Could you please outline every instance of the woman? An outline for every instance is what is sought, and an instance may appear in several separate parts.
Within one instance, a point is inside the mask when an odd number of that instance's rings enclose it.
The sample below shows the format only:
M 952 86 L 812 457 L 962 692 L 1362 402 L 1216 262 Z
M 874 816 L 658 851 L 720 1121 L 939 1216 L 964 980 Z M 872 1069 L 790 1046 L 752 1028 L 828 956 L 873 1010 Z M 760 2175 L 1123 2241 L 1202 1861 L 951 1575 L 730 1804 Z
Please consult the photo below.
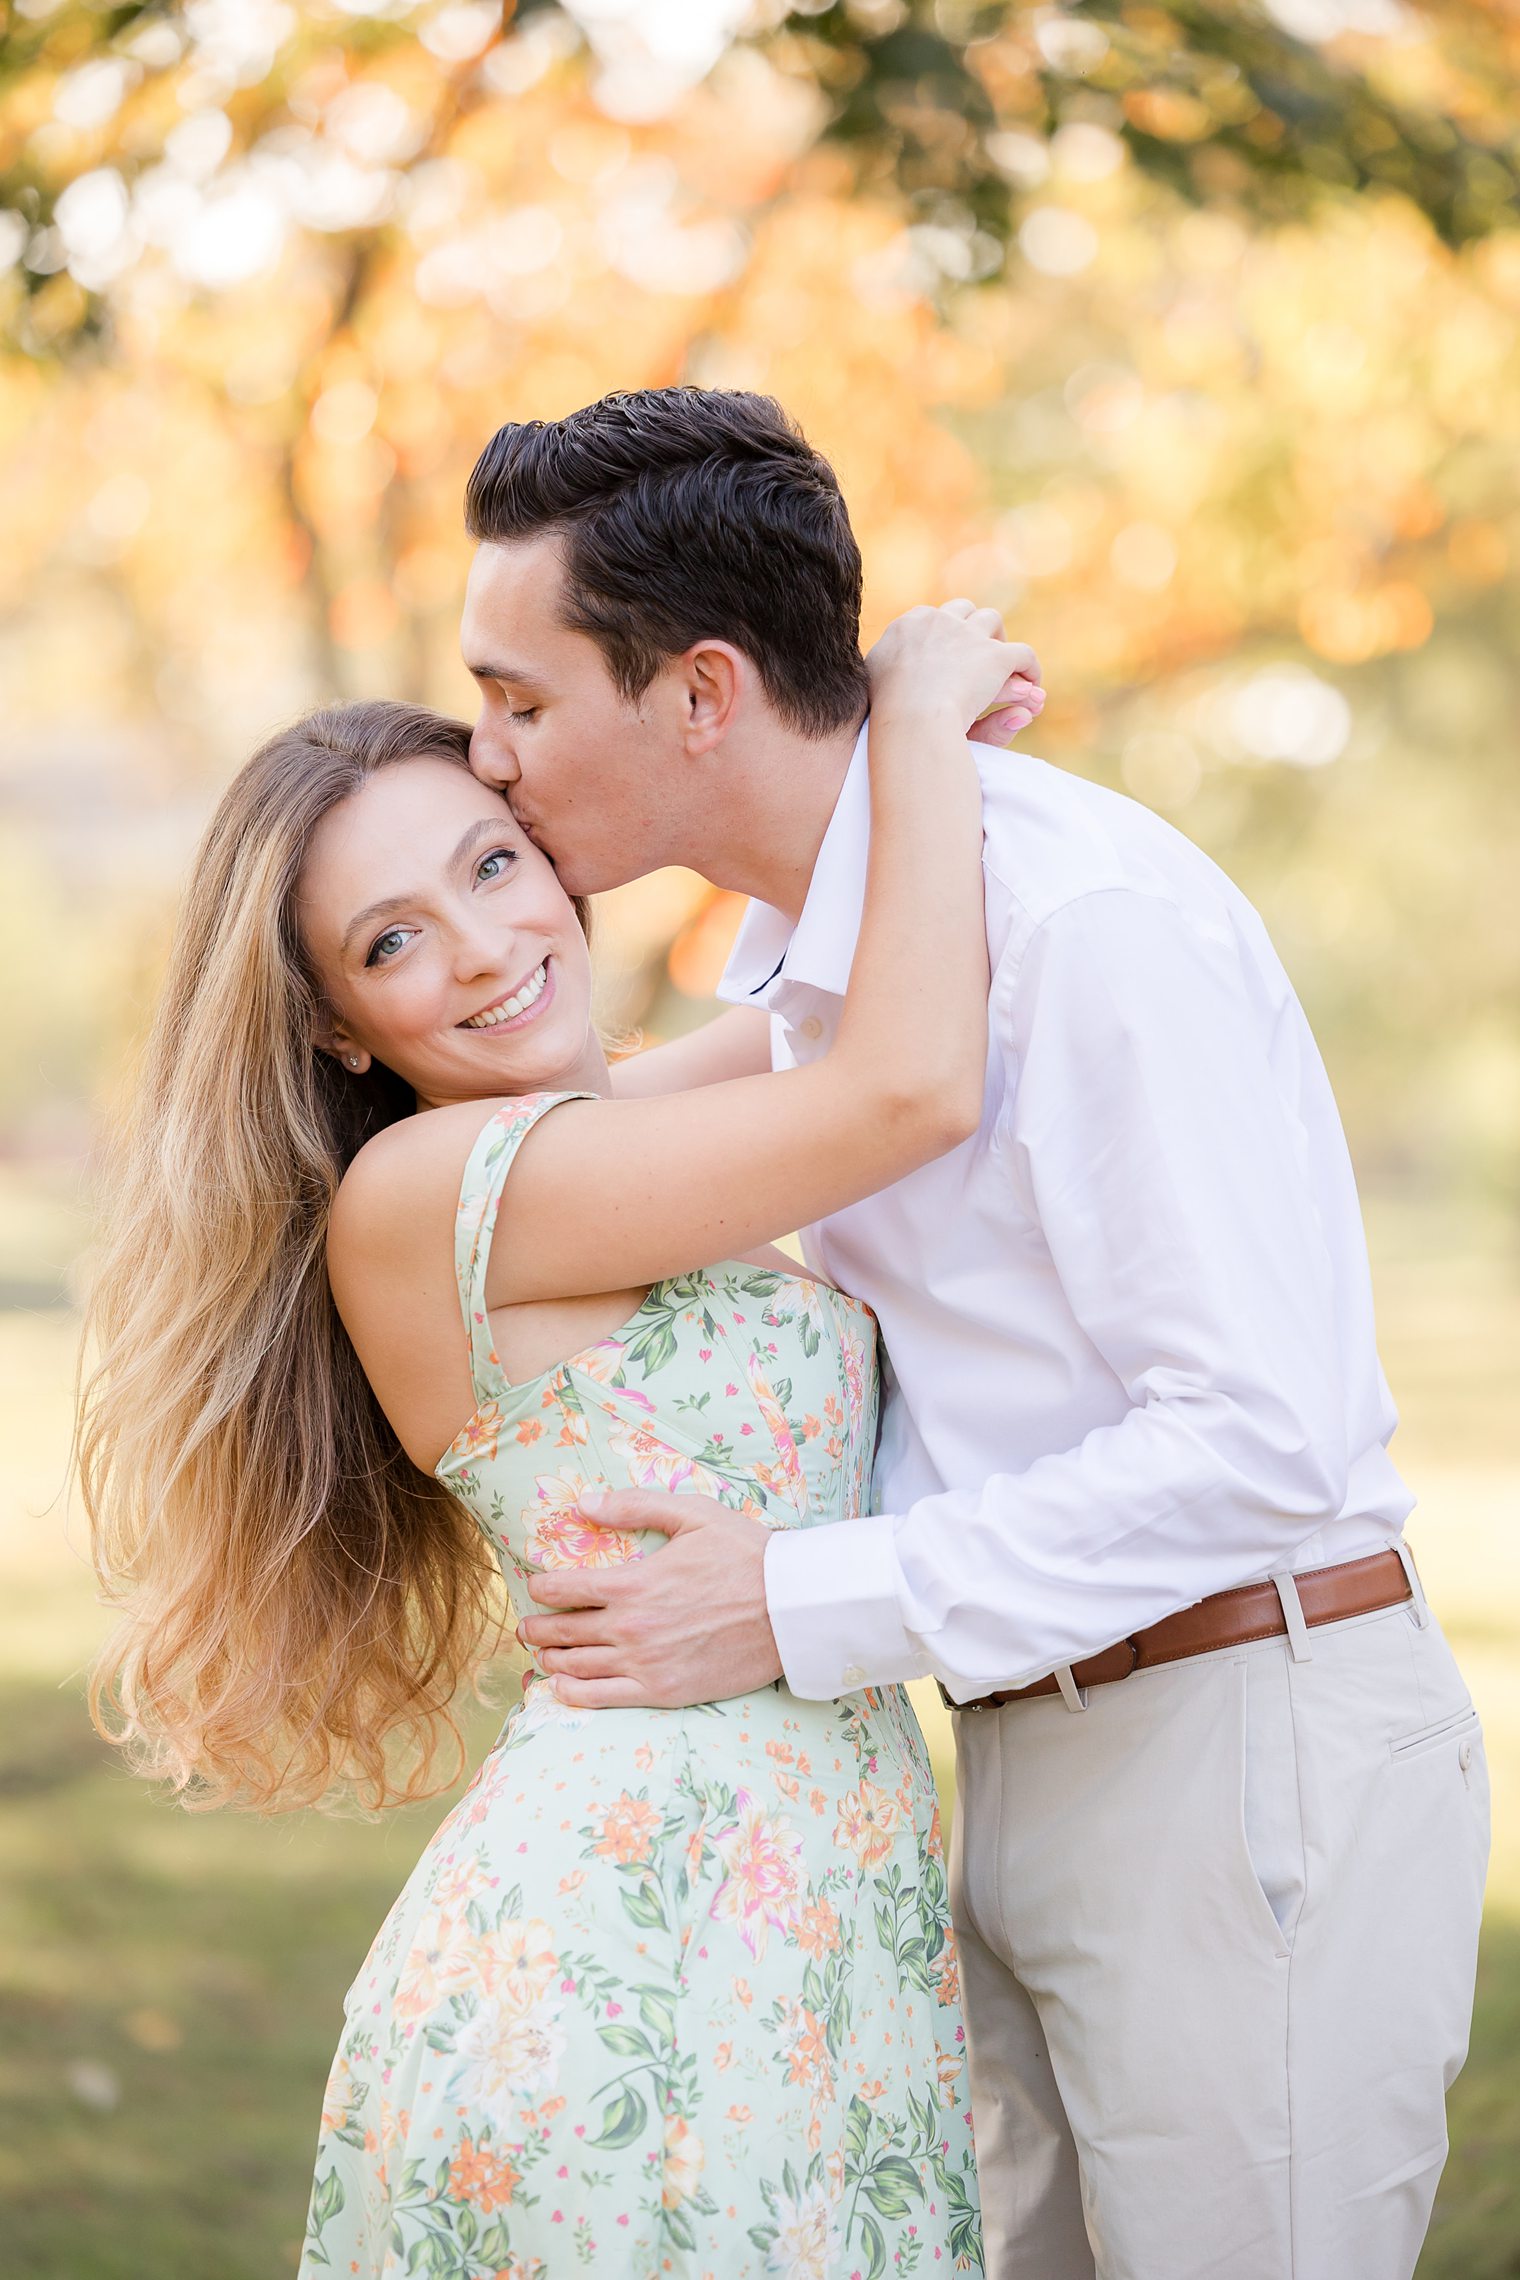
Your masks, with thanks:
M 872 1319 L 765 1244 L 908 1173 L 974 1131 L 982 1104 L 986 982 L 978 790 L 963 731 L 1002 684 L 1007 652 L 972 620 L 924 610 L 897 624 L 872 656 L 872 842 L 866 912 L 836 1044 L 817 1064 L 665 1098 L 616 1099 L 591 1016 L 584 914 L 467 762 L 467 730 L 390 704 L 316 715 L 263 748 L 227 792 L 201 849 L 143 1077 L 94 1308 L 101 1357 L 85 1420 L 84 1475 L 104 1576 L 128 1609 L 96 1684 L 146 1768 L 169 1771 L 193 1801 L 304 1804 L 347 1784 L 377 1803 L 440 1786 L 454 1692 L 488 1644 L 496 1561 L 522 1615 L 534 1566 L 628 1559 L 659 1548 L 587 1526 L 577 1500 L 596 1487 L 688 1484 L 777 1526 L 819 1525 L 862 1509 L 874 1440 Z M 302 2271 L 555 2280 L 573 2269 L 722 2276 L 982 2267 L 955 1975 L 931 1773 L 911 1710 L 896 1688 L 807 1703 L 778 1685 L 695 1711 L 571 1711 L 533 1671 L 500 1740 L 423 1855 L 352 1988 L 324 2114 Z

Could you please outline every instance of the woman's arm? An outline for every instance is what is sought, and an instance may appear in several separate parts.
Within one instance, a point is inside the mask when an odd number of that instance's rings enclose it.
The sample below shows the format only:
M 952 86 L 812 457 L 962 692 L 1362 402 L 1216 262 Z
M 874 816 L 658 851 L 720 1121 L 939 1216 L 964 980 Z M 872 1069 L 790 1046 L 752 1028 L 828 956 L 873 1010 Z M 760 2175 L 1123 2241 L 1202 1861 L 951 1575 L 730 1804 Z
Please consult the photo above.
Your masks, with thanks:
M 630 1055 L 613 1066 L 611 1074 L 614 1099 L 623 1100 L 668 1095 L 740 1077 L 760 1074 L 771 1068 L 769 1015 L 757 1007 L 739 1006 L 726 1011 L 677 1039 Z
M 692 1266 L 749 1251 L 893 1182 L 968 1137 L 980 1120 L 985 1064 L 987 963 L 982 907 L 980 790 L 965 731 L 1006 679 L 1008 651 L 978 616 L 926 609 L 908 613 L 873 654 L 870 750 L 872 831 L 866 902 L 850 983 L 830 1050 L 805 1067 L 733 1079 L 676 1096 L 567 1102 L 525 1139 L 507 1188 L 487 1286 L 490 1304 L 503 1305 L 637 1287 Z M 433 1111 L 379 1135 L 349 1173 L 349 1223 L 357 1211 L 389 1254 L 390 1276 L 441 1241 L 444 1212 L 450 1225 L 461 1166 L 490 1104 L 481 1101 Z

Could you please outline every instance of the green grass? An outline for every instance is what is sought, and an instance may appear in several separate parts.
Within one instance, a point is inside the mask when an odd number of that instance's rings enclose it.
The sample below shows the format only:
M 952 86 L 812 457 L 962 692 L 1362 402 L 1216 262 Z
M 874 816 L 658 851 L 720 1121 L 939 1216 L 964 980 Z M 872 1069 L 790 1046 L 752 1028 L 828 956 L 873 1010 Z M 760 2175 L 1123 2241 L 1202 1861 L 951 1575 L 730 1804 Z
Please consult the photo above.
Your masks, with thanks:
M 64 1314 L 0 1315 L 0 2235 L 3 2270 L 15 2280 L 266 2280 L 294 2271 L 320 2097 L 345 1991 L 390 1900 L 446 1806 L 442 1802 L 373 1822 L 305 1816 L 273 1823 L 182 1813 L 134 1782 L 88 1729 L 79 1676 L 102 1618 L 57 1498 L 66 1463 L 71 1322 Z M 1453 2150 L 1420 2280 L 1516 2280 L 1520 2273 L 1520 1593 L 1520 1434 L 1510 1413 L 1520 1357 L 1520 1286 L 1493 1255 L 1448 1259 L 1403 1241 L 1385 1234 L 1379 1277 L 1385 1356 L 1407 1418 L 1399 1453 L 1424 1498 L 1413 1541 L 1484 1713 L 1495 1780 L 1497 1845 L 1472 2056 L 1451 2100 Z M 923 1713 L 943 1776 L 948 1730 L 932 1696 Z M 471 1722 L 477 1753 L 487 1747 L 501 1714 L 482 1710 Z

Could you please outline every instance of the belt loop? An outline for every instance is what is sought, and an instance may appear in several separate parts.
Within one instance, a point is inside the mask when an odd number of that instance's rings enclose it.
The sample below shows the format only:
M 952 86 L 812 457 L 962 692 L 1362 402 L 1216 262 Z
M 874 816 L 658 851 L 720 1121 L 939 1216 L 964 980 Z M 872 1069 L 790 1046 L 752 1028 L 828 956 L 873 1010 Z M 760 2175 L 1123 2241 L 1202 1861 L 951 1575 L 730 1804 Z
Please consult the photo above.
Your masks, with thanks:
M 1416 1626 L 1422 1630 L 1430 1625 L 1431 1614 L 1410 1547 L 1401 1535 L 1394 1539 L 1391 1547 L 1399 1558 L 1409 1583 Z
M 1087 1691 L 1077 1687 L 1070 1665 L 1058 1666 L 1054 1673 L 1062 1698 L 1069 1713 L 1086 1712 L 1088 1705 Z
M 1313 1658 L 1308 1629 L 1296 1583 L 1291 1571 L 1280 1571 L 1269 1578 L 1277 1589 L 1294 1661 L 1307 1662 Z

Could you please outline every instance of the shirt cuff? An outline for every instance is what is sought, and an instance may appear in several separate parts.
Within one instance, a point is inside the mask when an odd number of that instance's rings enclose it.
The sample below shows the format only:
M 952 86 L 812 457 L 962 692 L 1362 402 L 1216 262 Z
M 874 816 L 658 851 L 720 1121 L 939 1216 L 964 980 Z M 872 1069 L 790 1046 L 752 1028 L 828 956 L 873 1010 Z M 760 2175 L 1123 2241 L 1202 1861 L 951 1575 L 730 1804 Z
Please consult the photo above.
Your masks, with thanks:
M 869 1516 L 827 1525 L 773 1531 L 766 1546 L 764 1572 L 768 1612 L 789 1689 L 803 1699 L 830 1700 L 865 1686 L 897 1683 L 928 1674 L 931 1662 L 904 1626 L 894 1520 L 885 1516 Z

